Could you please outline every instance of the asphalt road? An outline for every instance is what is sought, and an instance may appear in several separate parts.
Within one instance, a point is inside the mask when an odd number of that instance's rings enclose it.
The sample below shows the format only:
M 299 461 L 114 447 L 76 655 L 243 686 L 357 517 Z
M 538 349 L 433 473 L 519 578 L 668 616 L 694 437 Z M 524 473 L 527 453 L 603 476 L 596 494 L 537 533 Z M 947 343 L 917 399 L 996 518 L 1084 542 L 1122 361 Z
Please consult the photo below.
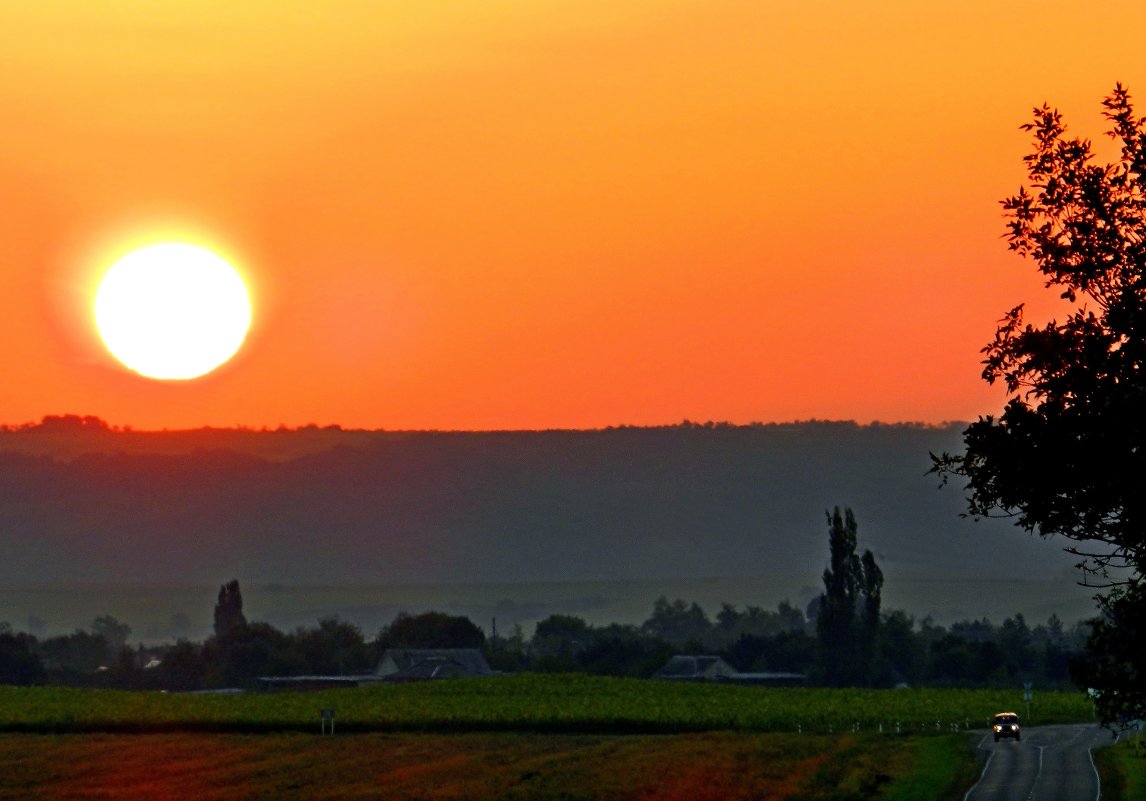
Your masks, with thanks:
M 1090 752 L 1092 748 L 1108 745 L 1114 741 L 1110 731 L 1094 725 L 1024 727 L 1021 742 L 1005 739 L 995 743 L 991 733 L 985 734 L 978 747 L 988 753 L 988 759 L 978 783 L 964 796 L 964 801 L 1095 801 L 1100 799 L 1099 779 Z

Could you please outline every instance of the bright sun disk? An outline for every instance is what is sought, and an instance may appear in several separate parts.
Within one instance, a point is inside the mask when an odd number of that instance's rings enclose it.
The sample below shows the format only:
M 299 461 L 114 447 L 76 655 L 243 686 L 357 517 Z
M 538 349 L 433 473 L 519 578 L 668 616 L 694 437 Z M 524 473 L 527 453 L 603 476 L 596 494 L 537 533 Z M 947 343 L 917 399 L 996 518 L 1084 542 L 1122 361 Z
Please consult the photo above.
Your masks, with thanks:
M 240 275 L 226 260 L 202 247 L 180 243 L 162 243 L 135 250 L 113 264 L 102 279 L 94 301 L 95 323 L 108 350 L 128 368 L 144 376 L 157 379 L 179 380 L 192 379 L 210 372 L 231 358 L 243 343 L 252 318 L 248 291 Z

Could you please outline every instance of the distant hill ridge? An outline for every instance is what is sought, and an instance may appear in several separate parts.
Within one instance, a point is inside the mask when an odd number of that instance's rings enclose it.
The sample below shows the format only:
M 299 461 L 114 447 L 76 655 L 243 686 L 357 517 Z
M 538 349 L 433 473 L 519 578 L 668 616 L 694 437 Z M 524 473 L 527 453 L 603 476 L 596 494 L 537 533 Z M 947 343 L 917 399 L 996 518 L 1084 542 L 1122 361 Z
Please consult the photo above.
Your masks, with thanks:
M 928 453 L 960 449 L 962 425 L 876 424 L 819 421 L 741 426 L 691 423 L 655 428 L 624 427 L 586 431 L 428 432 L 345 431 L 338 428 L 257 431 L 234 429 L 158 432 L 115 430 L 96 418 L 64 416 L 0 432 L 0 581 L 85 581 L 218 582 L 237 575 L 248 581 L 310 583 L 458 582 L 602 580 L 743 575 L 799 575 L 805 584 L 817 584 L 826 557 L 825 509 L 851 505 L 859 518 L 862 546 L 874 549 L 889 574 L 1046 577 L 1061 571 L 1068 560 L 1054 545 L 1034 541 L 999 521 L 972 522 L 959 517 L 964 505 L 959 487 L 937 488 Z
M 658 426 L 612 426 L 602 429 L 554 429 L 483 431 L 348 429 L 336 424 L 254 429 L 246 427 L 148 430 L 114 426 L 96 416 L 72 414 L 47 415 L 38 423 L 0 425 L 0 450 L 66 459 L 89 453 L 134 453 L 181 454 L 204 450 L 228 450 L 280 461 L 341 446 L 362 447 L 381 440 L 440 435 L 457 436 L 536 433 L 589 433 L 613 431 L 732 430 L 811 430 L 830 431 L 870 429 L 878 430 L 901 429 L 918 430 L 963 431 L 966 422 L 948 422 L 936 425 L 915 422 L 858 424 L 854 421 L 807 420 L 784 423 L 762 423 L 736 424 L 710 421 L 702 423 L 685 420 L 677 424 Z

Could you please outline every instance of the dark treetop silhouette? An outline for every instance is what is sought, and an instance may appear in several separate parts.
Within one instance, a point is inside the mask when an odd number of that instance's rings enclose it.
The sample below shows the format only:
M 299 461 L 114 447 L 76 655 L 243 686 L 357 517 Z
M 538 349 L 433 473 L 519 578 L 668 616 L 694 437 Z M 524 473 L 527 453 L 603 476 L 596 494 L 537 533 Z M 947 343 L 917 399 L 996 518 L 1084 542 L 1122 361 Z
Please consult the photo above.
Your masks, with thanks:
M 1103 611 L 1091 642 L 1092 659 L 1080 667 L 1079 678 L 1098 691 L 1098 709 L 1107 722 L 1126 714 L 1140 718 L 1146 705 L 1146 682 L 1139 680 L 1146 665 L 1146 645 L 1140 623 L 1145 604 L 1141 579 L 1146 533 L 1146 373 L 1146 121 L 1135 115 L 1129 93 L 1119 83 L 1103 104 L 1111 135 L 1122 146 L 1117 161 L 1096 164 L 1090 141 L 1069 136 L 1059 112 L 1044 104 L 1024 128 L 1034 134 L 1034 151 L 1024 158 L 1032 186 L 1001 202 L 1008 217 L 1010 249 L 1034 260 L 1039 271 L 1072 307 L 1065 319 L 1037 327 L 1024 322 L 1022 304 L 1008 312 L 984 352 L 984 380 L 1004 382 L 1010 397 L 1000 418 L 983 417 L 964 430 L 965 453 L 932 457 L 938 474 L 966 478 L 970 513 L 976 516 L 1009 515 L 1023 528 L 1046 537 L 1058 533 L 1074 542 L 1066 550 L 1079 556 L 1086 576 L 1108 592 L 1098 598 Z

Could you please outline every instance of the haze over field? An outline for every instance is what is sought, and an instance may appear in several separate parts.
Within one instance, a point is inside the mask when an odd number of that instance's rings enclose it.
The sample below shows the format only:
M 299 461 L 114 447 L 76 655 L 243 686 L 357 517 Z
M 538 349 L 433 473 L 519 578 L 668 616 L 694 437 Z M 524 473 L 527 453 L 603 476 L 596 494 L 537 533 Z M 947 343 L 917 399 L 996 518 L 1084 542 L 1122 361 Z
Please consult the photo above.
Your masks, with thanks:
M 46 426 L 0 434 L 0 581 L 21 604 L 5 617 L 23 621 L 33 596 L 10 585 L 100 584 L 99 597 L 116 598 L 112 585 L 181 585 L 167 614 L 193 611 L 197 592 L 207 606 L 212 586 L 236 576 L 247 586 L 250 604 L 278 622 L 302 623 L 336 612 L 374 627 L 400 609 L 453 605 L 486 624 L 495 615 L 506 625 L 558 612 L 582 614 L 601 622 L 639 622 L 662 593 L 700 601 L 714 614 L 720 601 L 769 606 L 786 597 L 802 604 L 818 591 L 827 553 L 825 510 L 846 504 L 857 512 L 862 546 L 874 550 L 887 575 L 886 603 L 944 619 L 1023 612 L 1036 620 L 1055 612 L 1070 620 L 1088 613 L 1090 595 L 1063 576 L 1074 560 L 1049 543 L 1034 540 L 1002 521 L 961 520 L 962 493 L 928 475 L 928 452 L 958 447 L 961 426 L 861 426 L 850 423 L 812 422 L 792 425 L 631 428 L 590 431 L 492 432 L 208 431 L 149 433 Z

